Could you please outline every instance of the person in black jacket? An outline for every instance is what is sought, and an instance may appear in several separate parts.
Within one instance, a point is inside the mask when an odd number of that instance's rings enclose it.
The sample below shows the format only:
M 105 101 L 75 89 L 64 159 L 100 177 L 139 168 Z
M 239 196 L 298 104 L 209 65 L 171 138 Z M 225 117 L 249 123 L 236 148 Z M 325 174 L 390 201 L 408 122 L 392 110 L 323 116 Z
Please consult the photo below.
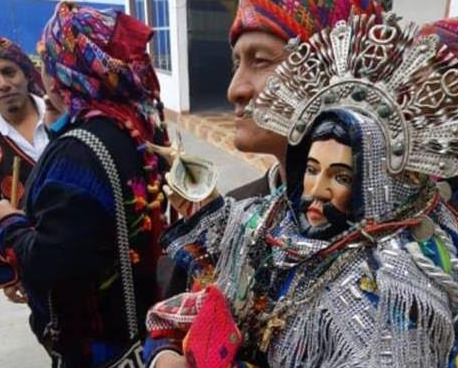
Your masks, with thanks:
M 0 274 L 4 278 L 14 270 L 26 289 L 32 314 L 30 321 L 33 332 L 52 357 L 53 367 L 78 368 L 100 367 L 113 364 L 132 346 L 133 337 L 143 338 L 145 333 L 143 320 L 148 307 L 157 300 L 159 294 L 155 280 L 155 264 L 160 252 L 156 241 L 164 226 L 164 197 L 160 189 L 165 162 L 142 149 L 146 140 L 162 145 L 169 141 L 159 119 L 163 107 L 159 99 L 159 85 L 146 49 L 153 30 L 127 15 L 109 10 L 102 12 L 64 2 L 57 5 L 56 12 L 46 26 L 39 49 L 44 64 L 43 75 L 48 94 L 54 105 L 68 111 L 51 126 L 52 140 L 31 175 L 27 187 L 25 212 L 16 211 L 7 201 L 0 202 Z M 122 209 L 126 216 L 129 247 L 122 253 L 118 248 L 117 225 Z M 77 132 L 86 137 L 95 136 L 106 148 L 109 154 L 100 156 L 101 149 L 95 151 L 80 140 L 68 135 Z M 123 198 L 113 192 L 109 175 L 119 176 Z M 132 269 L 133 285 L 124 278 L 125 269 Z M 134 298 L 127 301 L 125 290 L 133 286 Z M 127 306 L 134 307 L 133 328 Z M 121 199 L 124 209 L 116 208 L 116 199 Z M 106 169 L 109 155 L 115 163 Z M 131 333 L 136 327 L 139 331 L 135 337 Z M 121 263 L 121 253 L 127 262 Z

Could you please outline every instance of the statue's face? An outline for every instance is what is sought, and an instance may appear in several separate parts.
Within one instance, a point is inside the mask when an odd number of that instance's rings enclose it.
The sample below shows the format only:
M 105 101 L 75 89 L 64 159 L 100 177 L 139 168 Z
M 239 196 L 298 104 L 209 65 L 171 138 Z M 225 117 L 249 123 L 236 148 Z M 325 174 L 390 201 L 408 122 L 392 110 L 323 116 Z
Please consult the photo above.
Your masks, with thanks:
M 351 192 L 353 177 L 352 148 L 342 144 L 333 139 L 324 141 L 317 141 L 312 144 L 307 159 L 307 165 L 303 183 L 304 191 L 304 196 L 312 201 L 307 209 L 306 216 L 308 221 L 311 226 L 318 226 L 326 224 L 328 221 L 323 213 L 323 204 L 329 202 L 342 213 L 348 213 L 348 208 L 351 196 Z

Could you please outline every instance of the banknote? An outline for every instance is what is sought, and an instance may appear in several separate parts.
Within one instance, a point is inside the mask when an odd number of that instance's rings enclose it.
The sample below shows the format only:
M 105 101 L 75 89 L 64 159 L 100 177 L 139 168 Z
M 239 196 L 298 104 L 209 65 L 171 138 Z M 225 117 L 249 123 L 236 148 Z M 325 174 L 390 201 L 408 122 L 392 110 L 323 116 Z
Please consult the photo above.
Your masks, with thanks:
M 175 159 L 172 165 L 168 181 L 169 186 L 182 197 L 192 202 L 199 202 L 207 198 L 212 193 L 216 186 L 217 182 L 217 171 L 214 164 L 211 162 L 196 156 L 187 155 L 181 152 Z

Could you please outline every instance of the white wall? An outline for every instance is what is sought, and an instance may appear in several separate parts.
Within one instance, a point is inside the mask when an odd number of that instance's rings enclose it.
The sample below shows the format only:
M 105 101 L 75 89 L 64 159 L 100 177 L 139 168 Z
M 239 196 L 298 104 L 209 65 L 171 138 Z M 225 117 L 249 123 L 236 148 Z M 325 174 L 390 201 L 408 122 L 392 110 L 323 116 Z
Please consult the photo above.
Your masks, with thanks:
M 161 87 L 161 96 L 166 108 L 179 113 L 189 111 L 190 107 L 189 88 L 188 57 L 187 22 L 187 0 L 169 0 L 170 24 L 171 57 L 172 61 L 172 74 L 159 71 L 157 72 Z
M 458 17 L 458 0 L 451 0 L 450 3 L 450 14 L 448 14 L 452 17 Z
M 161 98 L 166 108 L 178 113 L 188 112 L 190 108 L 188 61 L 187 18 L 187 0 L 169 0 L 170 37 L 172 73 L 156 70 L 161 88 Z M 127 13 L 131 13 L 131 0 L 124 0 Z
M 446 12 L 447 0 L 393 0 L 393 4 L 395 13 L 402 16 L 405 20 L 414 21 L 420 24 L 427 22 L 433 21 L 444 17 Z M 458 7 L 458 1 L 453 0 L 457 5 Z

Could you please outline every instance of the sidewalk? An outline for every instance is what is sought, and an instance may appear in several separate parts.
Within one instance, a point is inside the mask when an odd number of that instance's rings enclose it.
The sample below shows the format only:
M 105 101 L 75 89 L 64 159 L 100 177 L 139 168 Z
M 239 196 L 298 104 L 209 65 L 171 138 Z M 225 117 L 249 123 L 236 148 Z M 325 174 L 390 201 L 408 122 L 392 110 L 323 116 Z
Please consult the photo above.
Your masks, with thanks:
M 196 137 L 205 141 L 238 159 L 241 159 L 261 172 L 265 172 L 275 161 L 274 156 L 249 153 L 243 153 L 239 151 L 234 147 L 233 140 L 235 133 L 235 121 L 232 113 L 223 112 L 221 113 L 212 113 L 184 114 L 172 116 L 169 119 L 177 122 L 183 129 L 193 133 Z
M 39 344 L 29 328 L 28 321 L 29 310 L 27 306 L 14 304 L 9 302 L 0 290 L 0 368 L 49 368 L 51 363 L 43 348 Z

